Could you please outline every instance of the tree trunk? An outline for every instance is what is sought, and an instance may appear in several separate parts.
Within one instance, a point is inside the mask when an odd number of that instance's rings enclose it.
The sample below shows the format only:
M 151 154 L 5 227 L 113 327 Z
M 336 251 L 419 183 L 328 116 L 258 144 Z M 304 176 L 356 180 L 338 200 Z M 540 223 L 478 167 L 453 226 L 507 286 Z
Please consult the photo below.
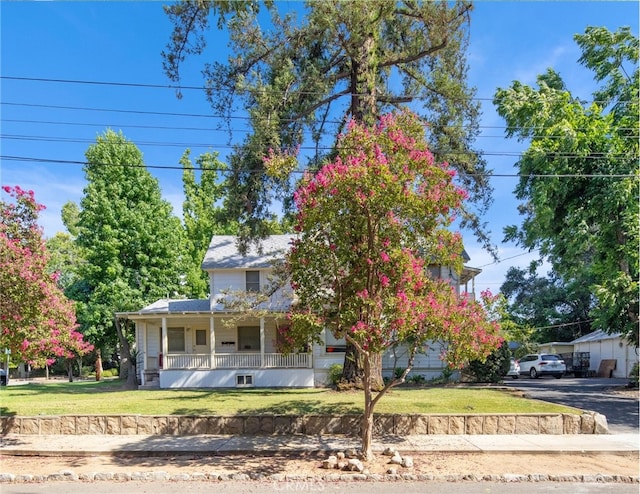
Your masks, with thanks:
M 74 381 L 73 378 L 73 362 L 71 359 L 67 359 L 67 364 L 68 378 L 68 382 L 72 383 Z
M 102 369 L 101 350 L 97 348 L 96 352 L 97 356 L 96 355 L 95 370 L 96 381 L 101 381 L 102 377 Z
M 365 374 L 364 371 L 363 358 L 359 356 L 356 348 L 351 343 L 347 342 L 344 362 L 342 379 L 338 387 L 340 389 L 364 389 Z M 375 391 L 379 391 L 384 387 L 384 383 L 382 375 L 382 354 L 371 354 L 369 358 L 371 377 L 370 381 L 371 389 Z
M 115 322 L 116 330 L 120 344 L 122 364 L 125 368 L 126 374 L 126 378 L 125 389 L 137 389 L 138 387 L 137 378 L 134 365 L 133 366 L 129 343 L 122 329 L 120 320 L 116 317 Z
M 370 354 L 364 354 L 362 358 L 364 370 L 364 411 L 362 421 L 362 428 L 361 445 L 362 459 L 365 461 L 370 461 L 374 459 L 372 446 L 373 426 L 373 413 L 372 392 L 371 383 L 372 379 Z

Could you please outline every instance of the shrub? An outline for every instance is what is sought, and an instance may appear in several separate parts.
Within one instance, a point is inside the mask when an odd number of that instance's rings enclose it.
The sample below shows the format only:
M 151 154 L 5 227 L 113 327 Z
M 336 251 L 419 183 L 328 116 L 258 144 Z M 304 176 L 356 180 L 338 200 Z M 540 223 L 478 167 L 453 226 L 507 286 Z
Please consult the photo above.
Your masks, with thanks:
M 328 374 L 328 380 L 330 384 L 335 386 L 339 383 L 342 378 L 343 374 L 343 365 L 339 364 L 334 364 L 329 367 Z
M 468 366 L 467 372 L 476 382 L 491 383 L 499 383 L 509 370 L 511 354 L 507 344 L 503 343 L 500 347 L 494 350 L 487 358 L 484 362 L 480 361 L 471 361 Z
M 419 384 L 423 384 L 426 382 L 426 378 L 423 375 L 417 374 L 407 378 L 410 383 L 418 385 Z

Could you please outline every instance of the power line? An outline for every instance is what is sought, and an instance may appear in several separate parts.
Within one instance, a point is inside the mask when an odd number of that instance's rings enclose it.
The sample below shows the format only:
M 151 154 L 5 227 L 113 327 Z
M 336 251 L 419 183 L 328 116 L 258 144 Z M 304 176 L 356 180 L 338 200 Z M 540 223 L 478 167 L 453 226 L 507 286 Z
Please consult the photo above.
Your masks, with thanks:
M 174 131 L 178 130 L 193 131 L 220 132 L 227 132 L 230 130 L 233 132 L 250 132 L 251 128 L 247 127 L 240 129 L 239 128 L 231 129 L 204 127 L 190 127 L 168 126 L 107 123 L 95 123 L 45 120 L 7 119 L 0 119 L 0 122 L 21 123 L 53 125 L 78 126 L 108 128 L 136 128 L 154 130 L 169 130 Z M 487 135 L 479 134 L 476 138 L 497 138 L 504 139 L 505 135 Z M 566 135 L 545 135 L 544 139 L 559 139 L 566 138 Z M 485 126 L 478 126 L 482 129 L 504 129 L 507 127 Z M 626 135 L 621 137 L 625 139 L 632 139 L 637 140 L 640 136 L 636 135 Z M 324 134 L 330 134 L 326 130 Z M 306 133 L 311 133 L 311 131 L 306 131 Z
M 155 89 L 194 90 L 206 91 L 211 90 L 211 87 L 203 86 L 181 85 L 173 86 L 169 84 L 145 83 L 110 81 L 98 81 L 74 79 L 43 78 L 31 77 L 7 76 L 3 75 L 0 79 L 8 80 L 49 83 L 90 85 L 120 87 L 129 87 Z M 295 94 L 304 95 L 325 95 L 327 92 L 311 91 L 299 91 Z M 400 98 L 410 98 L 419 101 L 426 98 L 415 95 L 400 94 L 396 96 Z M 475 101 L 493 101 L 495 98 L 483 97 L 469 97 L 468 100 Z M 343 96 L 368 96 L 368 94 L 349 92 Z M 590 102 L 586 101 L 581 103 L 590 104 L 594 103 L 601 104 L 608 104 L 608 101 L 599 101 L 595 100 Z M 270 90 L 262 87 L 261 91 L 266 93 Z
M 89 162 L 76 160 L 68 160 L 22 156 L 0 155 L 0 159 L 8 161 L 27 162 L 36 162 L 56 164 L 88 165 L 129 167 L 168 170 L 183 170 L 184 168 L 180 165 L 160 165 L 138 164 Z M 528 174 L 527 177 L 546 178 L 635 178 L 634 174 L 538 174 L 532 175 Z M 246 173 L 257 173 L 261 172 L 260 170 L 240 169 L 232 170 L 226 167 L 219 167 L 208 169 L 194 166 L 190 169 L 197 171 L 205 171 L 210 170 L 225 173 L 243 172 Z M 522 175 L 514 174 L 472 173 L 458 173 L 462 176 L 469 176 L 491 178 L 520 178 Z M 304 174 L 306 170 L 298 170 L 290 171 L 290 174 Z
M 107 112 L 145 115 L 164 116 L 172 116 L 194 118 L 205 118 L 210 119 L 252 121 L 251 117 L 245 116 L 233 115 L 196 114 L 188 113 L 139 110 L 100 108 L 76 106 L 49 105 L 43 104 L 25 103 L 21 103 L 2 101 L 1 105 L 22 107 L 41 108 L 60 110 Z M 518 130 L 525 129 L 525 127 L 485 126 L 479 125 L 477 129 L 503 129 Z M 619 127 L 614 130 L 621 132 L 637 131 L 637 127 Z M 338 125 L 344 123 L 343 121 L 333 120 L 326 120 L 325 123 Z M 450 128 L 455 129 L 469 127 L 468 126 L 460 126 L 448 126 L 445 128 Z M 589 130 L 585 128 L 574 128 L 571 130 L 578 131 Z M 544 130 L 552 127 L 536 127 L 537 130 Z M 284 120 L 283 123 L 290 123 L 290 121 Z
M 133 144 L 141 146 L 175 147 L 184 148 L 203 148 L 226 149 L 235 149 L 236 145 L 213 143 L 199 143 L 144 141 L 116 143 L 105 142 L 104 144 L 116 146 L 127 144 Z M 95 139 L 64 137 L 0 134 L 0 139 L 45 142 L 57 142 L 87 144 L 96 144 Z M 520 158 L 525 154 L 521 152 L 489 151 L 480 152 L 436 149 L 432 149 L 431 153 L 465 156 L 499 156 Z M 547 152 L 547 156 L 555 158 L 607 159 L 630 158 L 625 154 L 593 153 L 585 155 L 570 153 Z M 634 174 L 540 174 L 526 174 L 532 177 L 540 176 L 545 177 L 551 176 L 558 177 L 584 177 L 588 176 L 601 177 L 630 177 Z M 299 150 L 310 151 L 331 151 L 337 148 L 331 146 L 300 146 Z M 495 174 L 494 176 L 518 176 L 520 175 L 507 174 L 503 175 Z M 338 148 L 343 150 L 346 148 Z

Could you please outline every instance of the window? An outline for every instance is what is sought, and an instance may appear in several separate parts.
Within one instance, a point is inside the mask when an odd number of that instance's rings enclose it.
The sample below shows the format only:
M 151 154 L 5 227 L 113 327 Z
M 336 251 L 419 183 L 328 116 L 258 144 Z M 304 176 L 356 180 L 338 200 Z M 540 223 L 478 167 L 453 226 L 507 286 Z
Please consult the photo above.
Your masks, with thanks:
M 195 331 L 195 335 L 196 343 L 197 346 L 204 346 L 207 344 L 206 341 L 206 331 L 201 329 Z
M 184 328 L 171 327 L 167 329 L 168 348 L 168 352 L 185 352 L 185 337 Z
M 260 292 L 260 271 L 245 271 L 246 291 L 249 292 Z
M 329 329 L 325 329 L 325 338 L 326 346 L 325 351 L 328 353 L 342 353 L 346 352 L 346 340 L 343 338 L 338 339 L 334 337 L 332 333 Z
M 253 375 L 237 375 L 236 378 L 236 386 L 239 387 L 249 387 L 253 386 Z
M 243 351 L 260 351 L 260 328 L 252 326 L 238 326 L 238 350 Z

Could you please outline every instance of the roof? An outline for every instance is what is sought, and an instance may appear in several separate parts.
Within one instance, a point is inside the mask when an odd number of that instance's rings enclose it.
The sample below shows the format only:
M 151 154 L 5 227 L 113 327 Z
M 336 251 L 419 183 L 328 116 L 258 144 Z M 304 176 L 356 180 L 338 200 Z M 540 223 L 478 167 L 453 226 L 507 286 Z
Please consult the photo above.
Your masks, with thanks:
M 195 313 L 210 312 L 210 303 L 208 299 L 160 299 L 153 303 L 136 312 L 126 314 L 131 315 L 160 314 L 179 313 Z
M 280 259 L 284 257 L 285 252 L 289 250 L 290 243 L 294 236 L 290 235 L 273 235 L 268 237 L 261 241 L 261 248 L 262 252 L 259 252 L 255 245 L 251 244 L 245 256 L 241 255 L 237 247 L 238 244 L 236 236 L 213 235 L 211 241 L 202 263 L 202 270 L 221 269 L 240 269 L 263 268 L 270 267 L 273 263 L 273 259 Z
M 602 340 L 618 338 L 622 336 L 621 333 L 607 333 L 602 330 L 597 330 L 572 341 L 571 344 L 590 342 L 600 341 Z

